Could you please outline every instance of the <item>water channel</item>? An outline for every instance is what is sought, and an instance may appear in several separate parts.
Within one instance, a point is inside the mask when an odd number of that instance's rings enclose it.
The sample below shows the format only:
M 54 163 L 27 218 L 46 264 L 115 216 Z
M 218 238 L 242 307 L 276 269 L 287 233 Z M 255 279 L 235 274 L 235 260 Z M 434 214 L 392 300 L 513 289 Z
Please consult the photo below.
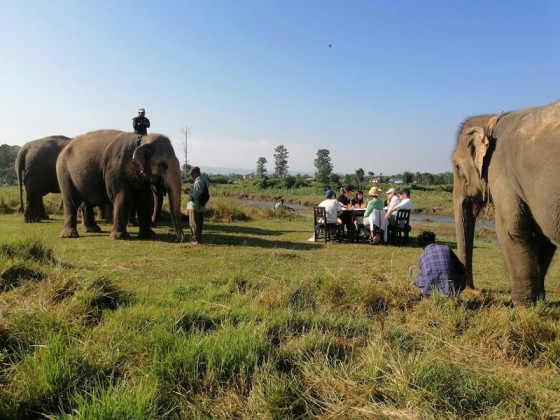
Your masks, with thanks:
M 423 222 L 430 222 L 446 224 L 454 224 L 454 220 L 453 216 L 445 216 L 426 214 L 410 214 L 410 221 Z M 260 206 L 274 208 L 275 202 L 269 201 L 238 199 L 235 201 L 248 205 Z M 494 228 L 495 224 L 493 220 L 477 220 L 476 227 L 480 228 L 481 227 Z M 297 211 L 310 211 L 312 207 L 292 204 L 288 204 L 286 205 L 293 208 Z

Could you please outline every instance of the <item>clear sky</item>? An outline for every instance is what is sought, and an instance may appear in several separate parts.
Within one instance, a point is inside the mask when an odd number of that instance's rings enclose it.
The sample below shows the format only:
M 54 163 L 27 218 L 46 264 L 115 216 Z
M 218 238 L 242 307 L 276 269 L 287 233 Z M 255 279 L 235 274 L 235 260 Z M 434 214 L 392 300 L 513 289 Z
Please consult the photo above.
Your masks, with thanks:
M 96 129 L 132 130 L 131 121 L 139 107 L 145 107 L 152 130 L 170 136 L 182 163 L 183 127 L 190 127 L 189 164 L 255 170 L 258 157 L 266 157 L 269 174 L 274 170 L 273 151 L 278 144 L 287 147 L 289 171 L 313 172 L 317 149 L 329 149 L 335 173 L 353 173 L 358 168 L 388 175 L 405 171 L 438 173 L 451 170 L 450 158 L 458 125 L 471 114 L 494 113 L 554 102 L 560 98 L 560 0 L 376 1 L 332 0 L 68 1 L 0 0 L 0 144 L 19 145 L 37 138 L 55 134 L 74 136 Z

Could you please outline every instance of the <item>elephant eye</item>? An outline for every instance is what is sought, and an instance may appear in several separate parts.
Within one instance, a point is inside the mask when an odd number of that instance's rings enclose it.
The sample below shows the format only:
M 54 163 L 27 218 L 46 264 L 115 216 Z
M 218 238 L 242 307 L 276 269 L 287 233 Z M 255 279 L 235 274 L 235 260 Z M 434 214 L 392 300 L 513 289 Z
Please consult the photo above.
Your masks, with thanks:
M 158 164 L 158 167 L 160 171 L 165 171 L 169 168 L 168 167 L 167 163 L 163 162 L 162 162 Z

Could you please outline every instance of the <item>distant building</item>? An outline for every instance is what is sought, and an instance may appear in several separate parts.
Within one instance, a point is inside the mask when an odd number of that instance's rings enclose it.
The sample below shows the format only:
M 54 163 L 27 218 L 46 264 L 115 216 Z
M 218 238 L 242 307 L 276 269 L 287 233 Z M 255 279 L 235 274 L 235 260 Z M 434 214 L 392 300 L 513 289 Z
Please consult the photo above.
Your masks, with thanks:
M 369 181 L 369 183 L 379 183 L 380 181 L 380 179 L 378 178 L 371 178 Z
M 404 184 L 404 180 L 399 178 L 394 180 L 394 184 Z

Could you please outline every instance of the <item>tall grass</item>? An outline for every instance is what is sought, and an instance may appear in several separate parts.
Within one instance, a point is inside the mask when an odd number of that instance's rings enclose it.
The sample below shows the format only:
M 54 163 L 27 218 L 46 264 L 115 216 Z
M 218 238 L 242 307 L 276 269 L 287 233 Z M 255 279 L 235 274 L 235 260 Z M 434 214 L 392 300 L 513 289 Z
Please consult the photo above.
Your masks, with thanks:
M 439 296 L 422 300 L 407 277 L 407 266 L 417 263 L 420 248 L 307 242 L 312 224 L 310 212 L 284 213 L 253 207 L 213 195 L 203 235 L 204 245 L 175 244 L 168 240 L 168 224 L 155 229 L 159 239 L 152 241 L 117 241 L 108 239 L 109 226 L 102 225 L 104 232 L 84 235 L 78 239 L 60 239 L 57 234 L 62 223 L 60 216 L 39 224 L 24 224 L 19 215 L 0 215 L 3 237 L 0 247 L 2 273 L 20 271 L 0 294 L 0 411 L 3 418 L 315 418 L 552 418 L 560 416 L 560 326 L 558 262 L 554 261 L 547 283 L 549 301 L 527 309 L 511 309 L 504 266 L 495 243 L 477 240 L 475 251 L 475 280 L 488 293 L 482 298 L 465 295 L 456 301 Z M 454 245 L 453 231 L 436 226 L 443 242 Z M 412 225 L 416 231 L 432 224 Z

